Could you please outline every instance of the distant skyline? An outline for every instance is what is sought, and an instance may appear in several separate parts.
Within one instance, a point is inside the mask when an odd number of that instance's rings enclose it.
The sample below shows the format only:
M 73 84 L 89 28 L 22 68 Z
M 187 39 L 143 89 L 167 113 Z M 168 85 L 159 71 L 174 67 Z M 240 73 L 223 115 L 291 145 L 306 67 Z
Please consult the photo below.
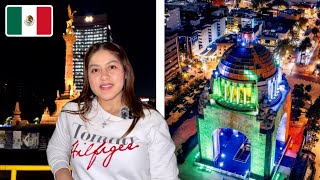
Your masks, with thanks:
M 15 0 L 4 0 L 0 2 L 0 7 L 3 13 L 0 14 L 0 24 L 2 24 L 2 28 L 0 28 L 0 40 L 2 44 L 1 50 L 2 54 L 0 68 L 0 85 L 5 82 L 11 85 L 16 84 L 18 81 L 27 87 L 32 87 L 31 92 L 38 93 L 45 97 L 55 97 L 58 89 L 61 94 L 64 90 L 65 52 L 65 43 L 62 36 L 65 31 L 68 18 L 67 7 L 69 3 L 72 10 L 76 10 L 78 14 L 86 15 L 102 13 L 106 13 L 108 17 L 108 22 L 111 26 L 113 41 L 122 46 L 125 50 L 133 67 L 136 76 L 135 89 L 137 96 L 156 96 L 156 2 L 148 0 L 123 2 L 125 1 L 102 1 L 98 0 L 82 1 L 71 0 L 67 1 L 45 0 L 31 0 L 27 1 Z M 6 5 L 32 5 L 53 5 L 53 18 L 54 20 L 52 37 L 5 37 L 5 9 Z M 12 104 L 15 102 L 6 102 Z
M 77 10 L 79 14 L 106 13 L 108 17 L 108 22 L 111 26 L 114 43 L 115 42 L 123 46 L 126 51 L 135 71 L 136 79 L 136 93 L 140 96 L 155 96 L 155 71 L 156 55 L 155 51 L 156 43 L 155 2 L 151 2 L 147 0 L 134 2 L 133 1 L 125 2 L 108 2 L 96 0 L 90 1 L 63 1 L 45 0 L 47 1 L 31 0 L 21 4 L 21 1 L 5 0 L 1 2 L 2 13 L 0 17 L 2 25 L 0 39 L 4 46 L 1 51 L 7 58 L 2 58 L 0 69 L 0 82 L 7 81 L 20 81 L 26 84 L 42 85 L 41 89 L 59 90 L 64 91 L 64 85 L 65 47 L 65 43 L 62 37 L 66 27 L 66 21 L 68 20 L 67 5 L 70 4 L 72 10 Z M 29 38 L 17 37 L 5 37 L 5 13 L 4 15 L 5 5 L 9 5 L 26 4 L 49 4 L 53 6 L 54 12 L 53 36 L 48 38 L 42 37 L 33 37 Z M 154 19 L 154 21 L 146 20 L 148 16 L 148 19 Z

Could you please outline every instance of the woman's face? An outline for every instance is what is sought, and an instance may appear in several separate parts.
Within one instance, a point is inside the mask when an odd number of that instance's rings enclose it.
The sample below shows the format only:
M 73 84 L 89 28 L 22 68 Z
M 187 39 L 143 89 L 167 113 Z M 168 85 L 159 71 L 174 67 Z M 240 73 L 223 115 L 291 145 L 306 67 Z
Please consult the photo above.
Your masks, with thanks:
M 90 87 L 93 92 L 98 98 L 101 102 L 102 101 L 113 103 L 121 103 L 122 93 L 123 88 L 124 84 L 124 77 L 125 75 L 123 67 L 119 60 L 112 52 L 105 50 L 99 50 L 94 53 L 89 61 L 88 76 Z

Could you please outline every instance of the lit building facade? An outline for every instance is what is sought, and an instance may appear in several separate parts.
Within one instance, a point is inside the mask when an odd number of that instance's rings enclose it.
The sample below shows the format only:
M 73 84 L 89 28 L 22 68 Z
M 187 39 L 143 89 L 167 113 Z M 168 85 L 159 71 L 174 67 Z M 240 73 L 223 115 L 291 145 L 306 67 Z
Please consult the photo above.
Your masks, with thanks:
M 83 59 L 86 51 L 92 44 L 96 43 L 112 41 L 111 33 L 111 29 L 107 22 L 107 14 L 98 14 L 100 15 L 86 16 L 74 16 L 74 27 L 73 27 L 76 38 L 76 42 L 74 43 L 73 50 L 73 65 L 74 83 L 78 91 L 82 90 L 83 83 L 84 69 L 84 64 Z
M 226 50 L 236 43 L 236 38 L 238 37 L 234 34 L 229 34 L 221 38 L 216 41 L 217 49 L 216 55 L 218 59 L 220 59 Z
M 231 11 L 227 17 L 227 27 L 228 33 L 238 33 L 239 30 L 247 25 L 255 26 L 254 18 L 258 15 L 252 9 L 242 8 L 238 8 L 240 9 L 235 9 L 231 10 Z
M 210 88 L 201 95 L 199 103 L 199 114 L 197 118 L 198 137 L 199 145 L 199 154 L 196 159 L 195 163 L 201 167 L 222 173 L 225 176 L 232 176 L 241 179 L 246 179 L 250 177 L 254 179 L 271 179 L 274 172 L 279 165 L 279 161 L 284 155 L 285 144 L 288 142 L 288 133 L 290 116 L 291 102 L 290 88 L 284 76 L 282 76 L 280 68 L 273 60 L 271 52 L 257 41 L 252 28 L 241 29 L 236 41 L 238 42 L 225 51 L 217 68 L 212 75 Z
M 170 31 L 166 31 L 165 42 L 165 82 L 167 82 L 174 77 L 177 73 L 181 73 L 181 69 L 179 56 L 178 39 L 178 34 L 175 32 Z

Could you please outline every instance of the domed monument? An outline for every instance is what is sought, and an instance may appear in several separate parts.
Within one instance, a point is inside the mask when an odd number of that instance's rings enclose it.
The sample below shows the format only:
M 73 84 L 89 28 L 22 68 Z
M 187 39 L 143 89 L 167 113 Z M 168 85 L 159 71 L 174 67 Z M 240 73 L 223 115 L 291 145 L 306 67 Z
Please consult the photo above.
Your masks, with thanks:
M 199 114 L 197 118 L 197 122 L 199 146 L 199 155 L 196 160 L 195 164 L 221 173 L 225 175 L 243 179 L 250 177 L 254 179 L 270 179 L 284 152 L 284 146 L 288 139 L 288 127 L 290 111 L 290 88 L 278 65 L 273 59 L 272 53 L 265 47 L 258 43 L 252 28 L 246 28 L 240 30 L 237 40 L 237 43 L 226 50 L 211 78 L 211 84 L 209 90 L 205 93 L 203 93 L 199 103 Z

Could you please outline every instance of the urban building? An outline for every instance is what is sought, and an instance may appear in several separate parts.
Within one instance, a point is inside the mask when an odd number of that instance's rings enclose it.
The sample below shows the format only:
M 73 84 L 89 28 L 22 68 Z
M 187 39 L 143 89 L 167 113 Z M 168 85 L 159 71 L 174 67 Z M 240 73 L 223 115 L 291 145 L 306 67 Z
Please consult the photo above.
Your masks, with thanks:
M 175 30 L 181 27 L 180 12 L 180 11 L 179 7 L 175 7 L 173 8 L 167 8 L 166 11 L 167 18 L 166 19 L 166 29 Z
M 176 32 L 172 31 L 166 31 L 165 40 L 165 80 L 166 82 L 170 80 L 175 75 L 178 73 L 181 73 L 181 69 L 179 57 L 178 39 L 178 35 Z
M 278 16 L 280 17 L 284 17 L 284 18 L 292 20 L 296 20 L 296 21 L 300 19 L 302 17 L 304 17 L 304 10 L 300 9 L 284 9 L 286 10 L 279 11 L 279 12 Z
M 196 34 L 195 28 L 191 26 L 186 26 L 188 27 L 181 28 L 179 32 L 178 33 L 179 53 L 180 51 L 181 60 L 183 60 L 187 58 L 192 59 L 193 52 L 192 49 L 193 45 L 197 42 L 198 36 L 197 32 Z
M 256 25 L 255 24 L 254 19 L 257 15 L 258 14 L 251 9 L 243 8 L 239 8 L 241 9 L 235 9 L 231 10 L 231 11 L 227 17 L 227 28 L 229 33 L 236 33 L 243 27 L 250 24 L 252 26 Z
M 223 55 L 226 50 L 237 42 L 237 35 L 235 34 L 229 34 L 227 35 L 226 35 L 220 38 L 216 41 L 217 48 L 217 52 L 216 55 L 218 59 Z
M 74 21 L 73 28 L 76 39 L 75 43 L 73 45 L 73 67 L 74 83 L 76 86 L 77 91 L 81 91 L 83 84 L 83 72 L 84 66 L 83 61 L 84 55 L 86 51 L 91 45 L 95 43 L 112 41 L 111 29 L 107 21 L 107 14 L 96 14 L 98 15 L 86 16 L 74 16 Z

